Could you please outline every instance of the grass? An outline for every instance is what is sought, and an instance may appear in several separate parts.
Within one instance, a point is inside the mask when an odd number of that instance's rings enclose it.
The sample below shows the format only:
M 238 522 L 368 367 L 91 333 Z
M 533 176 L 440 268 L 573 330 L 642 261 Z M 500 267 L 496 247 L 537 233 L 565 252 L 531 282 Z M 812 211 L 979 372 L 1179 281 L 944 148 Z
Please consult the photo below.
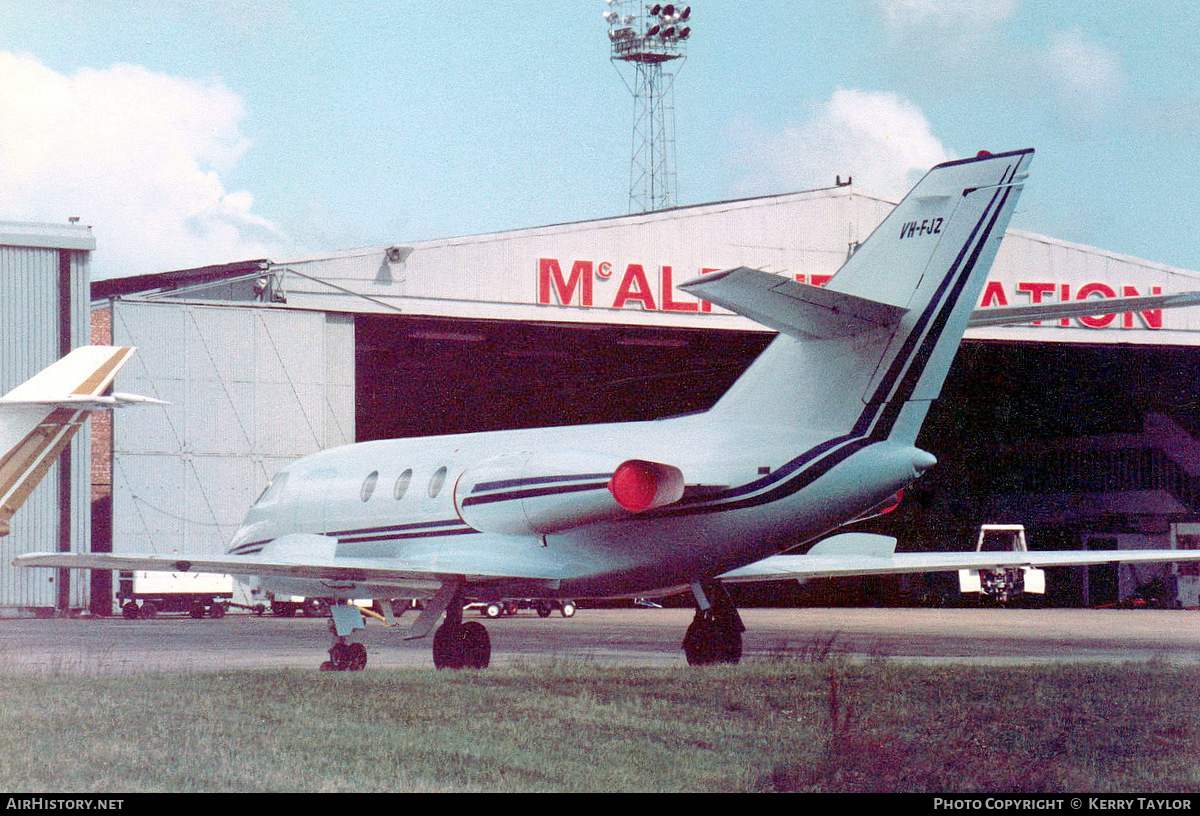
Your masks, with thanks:
M 11 792 L 256 791 L 873 791 L 1007 792 L 1200 791 L 1200 668 L 1148 664 L 1002 668 L 910 666 L 879 660 L 856 663 L 823 658 L 800 661 L 781 659 L 702 669 L 609 669 L 563 662 L 480 672 L 372 671 L 350 674 L 258 671 L 120 676 L 0 676 L 0 788 Z

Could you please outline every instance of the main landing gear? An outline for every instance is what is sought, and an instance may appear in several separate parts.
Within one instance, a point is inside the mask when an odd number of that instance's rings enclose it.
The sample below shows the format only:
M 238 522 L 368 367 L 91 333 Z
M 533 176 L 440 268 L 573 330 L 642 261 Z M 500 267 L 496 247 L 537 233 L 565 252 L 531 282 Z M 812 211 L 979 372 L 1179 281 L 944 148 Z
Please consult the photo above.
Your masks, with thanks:
M 361 611 L 357 606 L 343 602 L 329 604 L 330 616 L 330 629 L 333 642 L 329 651 L 330 660 L 321 663 L 320 671 L 359 671 L 366 667 L 367 660 L 367 649 L 362 643 L 349 642 L 348 638 L 355 630 L 365 628 L 365 624 Z
M 682 646 L 688 663 L 693 666 L 723 663 L 737 664 L 742 656 L 742 633 L 745 629 L 737 610 L 724 586 L 716 582 L 702 584 L 698 583 L 691 585 L 697 604 L 696 614 L 686 633 Z
M 362 643 L 348 643 L 343 641 L 335 643 L 329 650 L 330 660 L 322 663 L 320 667 L 321 671 L 359 671 L 366 667 L 367 659 L 367 649 Z
M 433 655 L 435 667 L 439 669 L 486 669 L 490 663 L 490 638 L 486 629 L 481 623 L 474 621 L 462 623 L 462 596 L 457 592 L 447 608 L 445 621 L 435 632 L 433 642 Z

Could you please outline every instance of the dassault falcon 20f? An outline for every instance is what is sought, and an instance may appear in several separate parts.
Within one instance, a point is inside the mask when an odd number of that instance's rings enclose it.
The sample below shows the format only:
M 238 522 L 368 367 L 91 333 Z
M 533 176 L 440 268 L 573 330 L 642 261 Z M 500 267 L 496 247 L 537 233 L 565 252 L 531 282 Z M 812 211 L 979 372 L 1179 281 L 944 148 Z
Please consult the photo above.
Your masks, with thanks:
M 646 597 L 690 589 L 698 609 L 682 643 L 689 663 L 736 662 L 741 656 L 743 627 L 724 582 L 962 569 L 995 570 L 1133 560 L 1160 561 L 1200 559 L 1200 553 L 1169 550 L 1125 552 L 894 553 L 895 539 L 828 534 L 881 510 L 936 461 L 914 444 L 932 400 L 937 399 L 1027 175 L 1031 149 L 948 162 L 932 169 L 822 289 L 747 268 L 719 271 L 680 285 L 687 292 L 754 319 L 781 333 L 721 399 L 707 412 L 644 422 L 519 430 L 360 443 L 308 455 L 281 469 L 252 508 L 223 556 L 76 554 L 28 554 L 14 559 L 19 566 L 186 571 L 235 574 L 259 590 L 331 601 L 333 642 L 325 669 L 360 669 L 366 662 L 366 648 L 352 640 L 364 617 L 350 599 L 426 598 L 426 603 L 406 637 L 433 636 L 433 661 L 438 668 L 486 667 L 492 650 L 483 625 L 461 620 L 466 599 Z M 0 402 L 24 420 L 15 450 L 48 446 L 42 436 L 73 420 L 68 398 L 22 386 Z M 1061 315 L 1090 305 L 1048 305 L 1011 314 L 1014 323 Z M 25 466 L 9 452 L 0 473 L 16 472 Z M 819 540 L 804 556 L 777 554 Z M 987 309 L 989 322 L 1003 321 L 1005 309 Z M 40 419 L 20 399 L 45 407 Z

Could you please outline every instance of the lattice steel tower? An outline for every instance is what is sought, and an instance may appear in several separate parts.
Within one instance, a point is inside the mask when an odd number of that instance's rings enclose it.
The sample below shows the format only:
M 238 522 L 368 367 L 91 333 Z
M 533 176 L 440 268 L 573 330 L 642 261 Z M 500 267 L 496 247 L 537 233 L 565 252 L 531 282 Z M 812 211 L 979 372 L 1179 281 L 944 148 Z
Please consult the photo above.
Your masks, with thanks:
M 612 46 L 611 60 L 634 97 L 634 119 L 630 176 L 629 212 L 665 209 L 676 204 L 675 175 L 675 147 L 673 85 L 675 76 L 686 57 L 686 41 L 691 35 L 691 6 L 655 3 L 646 4 L 640 0 L 604 0 L 608 8 L 602 15 L 609 25 L 608 35 Z

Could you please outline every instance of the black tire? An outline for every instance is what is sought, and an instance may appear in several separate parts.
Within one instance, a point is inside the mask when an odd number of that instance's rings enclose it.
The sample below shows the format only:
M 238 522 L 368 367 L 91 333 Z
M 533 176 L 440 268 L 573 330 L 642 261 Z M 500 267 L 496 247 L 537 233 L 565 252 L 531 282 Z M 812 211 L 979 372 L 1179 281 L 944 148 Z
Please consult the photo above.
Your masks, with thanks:
M 435 632 L 433 643 L 433 655 L 435 667 L 439 669 L 459 669 L 463 668 L 464 651 L 461 625 L 442 624 Z
M 158 610 L 156 605 L 152 602 L 147 601 L 142 604 L 139 615 L 142 619 L 150 620 L 156 617 Z
M 539 617 L 546 618 L 550 616 L 552 612 L 552 605 L 546 601 L 540 601 L 537 605 L 536 610 Z
M 682 646 L 687 661 L 690 666 L 704 666 L 712 663 L 712 647 L 711 640 L 707 631 L 713 627 L 711 621 L 699 620 L 694 620 L 688 627 Z
M 220 603 L 213 603 L 209 610 L 209 616 L 214 619 L 221 619 L 225 617 L 226 611 L 225 605 Z
M 204 616 L 206 611 L 204 605 L 197 603 L 189 611 L 189 616 L 193 619 L 202 619 Z
M 362 643 L 353 643 L 347 645 L 345 652 L 346 664 L 345 668 L 349 671 L 360 671 L 364 669 L 367 663 L 367 649 Z
M 366 647 L 359 643 L 336 643 L 329 651 L 330 657 L 329 668 L 325 669 L 323 664 L 322 670 L 345 671 L 358 671 L 364 669 L 367 661 L 367 652 Z
M 472 621 L 462 625 L 462 639 L 463 667 L 480 670 L 488 668 L 490 662 L 490 637 L 485 627 L 476 621 Z
M 689 665 L 699 666 L 723 663 L 736 665 L 740 660 L 743 648 L 741 633 L 731 626 L 722 626 L 712 620 L 694 620 L 688 629 L 682 647 Z
M 123 617 L 129 620 L 137 620 L 140 616 L 140 610 L 138 604 L 134 601 L 130 601 L 123 604 L 121 608 Z

